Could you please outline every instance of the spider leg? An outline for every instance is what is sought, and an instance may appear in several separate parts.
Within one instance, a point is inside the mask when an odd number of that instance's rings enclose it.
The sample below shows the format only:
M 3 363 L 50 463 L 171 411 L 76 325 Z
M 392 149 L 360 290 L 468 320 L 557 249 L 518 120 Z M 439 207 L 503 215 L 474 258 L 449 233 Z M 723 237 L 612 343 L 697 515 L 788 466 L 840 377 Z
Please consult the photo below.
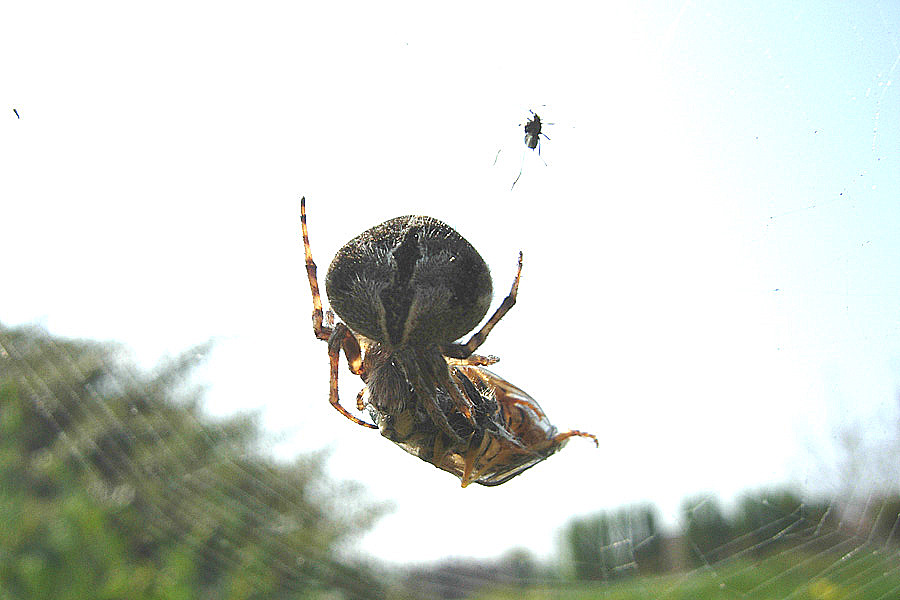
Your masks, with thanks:
M 490 318 L 481 329 L 473 335 L 466 344 L 450 344 L 442 348 L 442 353 L 447 357 L 457 359 L 464 359 L 470 356 L 485 340 L 490 332 L 500 319 L 513 307 L 516 302 L 517 292 L 521 274 L 523 256 L 521 250 L 519 253 L 517 273 L 508 295 Z
M 491 355 L 486 356 L 475 354 L 473 354 L 465 358 L 455 358 L 445 357 L 448 365 L 455 366 L 489 366 L 495 364 L 500 361 L 499 357 Z
M 342 348 L 347 359 L 349 370 L 354 374 L 366 380 L 366 372 L 362 357 L 362 352 L 358 341 L 348 327 L 344 324 L 339 322 L 334 328 L 329 339 L 329 351 L 332 345 Z
M 324 340 L 328 340 L 332 333 L 332 329 L 323 325 L 323 311 L 320 293 L 317 278 L 317 267 L 313 259 L 309 241 L 305 207 L 305 196 L 301 198 L 301 227 L 305 253 L 306 268 L 313 301 L 313 307 L 312 318 L 314 334 L 319 339 Z
M 456 409 L 465 416 L 467 420 L 473 427 L 477 426 L 473 413 L 475 407 L 471 400 L 463 395 L 450 373 L 449 369 L 444 362 L 443 368 L 436 374 L 439 385 L 447 391 Z
M 475 407 L 472 401 L 460 388 L 445 358 L 436 348 L 432 353 L 425 353 L 418 360 L 418 367 L 422 372 L 427 382 L 435 385 L 447 392 L 454 406 L 466 419 L 472 427 L 478 427 L 473 415 Z
M 338 389 L 340 351 L 343 348 L 348 360 L 350 370 L 356 374 L 365 373 L 362 365 L 361 354 L 358 342 L 349 329 L 342 323 L 337 323 L 328 341 L 328 351 L 330 362 L 330 384 L 329 401 L 334 408 L 348 419 L 366 428 L 379 429 L 376 425 L 363 421 L 349 413 L 340 403 Z
M 365 379 L 365 370 L 363 364 L 361 351 L 358 341 L 349 329 L 342 323 L 334 324 L 334 316 L 330 310 L 324 314 L 317 279 L 317 267 L 312 257 L 308 234 L 305 207 L 305 197 L 301 197 L 301 227 L 305 253 L 306 269 L 313 301 L 312 319 L 314 334 L 317 338 L 328 342 L 328 350 L 330 365 L 330 382 L 329 401 L 336 410 L 352 421 L 364 427 L 378 429 L 375 425 L 365 422 L 349 413 L 340 403 L 338 389 L 340 350 L 344 350 L 350 371 Z
M 434 386 L 429 387 L 426 383 L 418 369 L 414 369 L 411 380 L 414 390 L 432 421 L 434 423 L 456 443 L 463 440 L 452 428 L 446 416 L 441 410 L 434 395 Z

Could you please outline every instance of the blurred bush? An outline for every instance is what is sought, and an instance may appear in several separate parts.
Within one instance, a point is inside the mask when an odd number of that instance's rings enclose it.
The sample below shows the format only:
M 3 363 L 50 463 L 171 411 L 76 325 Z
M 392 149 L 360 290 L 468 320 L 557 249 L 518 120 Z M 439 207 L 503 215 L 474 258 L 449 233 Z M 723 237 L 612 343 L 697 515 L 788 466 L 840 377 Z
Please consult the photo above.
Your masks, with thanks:
M 575 579 L 586 581 L 614 579 L 637 572 L 642 574 L 659 573 L 665 569 L 666 556 L 663 550 L 664 538 L 659 530 L 659 520 L 656 508 L 647 504 L 626 507 L 610 512 L 604 512 L 571 520 L 564 529 L 564 537 L 568 552 L 568 561 Z
M 214 420 L 200 411 L 201 390 L 190 384 L 190 375 L 209 348 L 197 347 L 143 375 L 119 360 L 120 349 L 114 345 L 54 338 L 37 328 L 0 328 L 0 588 L 4 599 L 159 598 L 242 598 L 378 597 L 380 588 L 377 577 L 364 567 L 337 557 L 344 543 L 361 534 L 385 509 L 371 504 L 354 485 L 331 482 L 326 475 L 324 454 L 305 455 L 290 463 L 278 462 L 261 451 L 264 438 L 255 418 L 242 415 Z

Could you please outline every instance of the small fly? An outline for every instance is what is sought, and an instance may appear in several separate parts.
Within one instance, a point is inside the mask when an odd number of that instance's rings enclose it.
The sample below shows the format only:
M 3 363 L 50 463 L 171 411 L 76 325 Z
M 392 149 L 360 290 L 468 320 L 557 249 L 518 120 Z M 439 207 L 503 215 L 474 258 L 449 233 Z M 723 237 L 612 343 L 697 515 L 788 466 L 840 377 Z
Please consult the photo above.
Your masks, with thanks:
M 543 135 L 547 140 L 551 139 L 542 132 L 542 122 L 540 116 L 530 110 L 533 117 L 532 119 L 528 120 L 524 127 L 526 134 L 524 140 L 527 147 L 533 150 L 537 149 L 540 156 L 540 136 Z M 552 123 L 547 123 L 548 125 L 552 125 Z
M 524 125 L 525 133 L 524 141 L 526 146 L 532 150 L 537 149 L 540 158 L 540 137 L 542 136 L 549 140 L 551 139 L 542 132 L 542 125 L 551 125 L 554 123 L 542 123 L 540 116 L 529 109 L 532 116 Z M 522 173 L 524 164 L 524 152 L 521 166 L 520 164 L 520 171 L 511 187 L 512 192 Z M 546 161 L 541 158 L 542 162 L 546 165 Z

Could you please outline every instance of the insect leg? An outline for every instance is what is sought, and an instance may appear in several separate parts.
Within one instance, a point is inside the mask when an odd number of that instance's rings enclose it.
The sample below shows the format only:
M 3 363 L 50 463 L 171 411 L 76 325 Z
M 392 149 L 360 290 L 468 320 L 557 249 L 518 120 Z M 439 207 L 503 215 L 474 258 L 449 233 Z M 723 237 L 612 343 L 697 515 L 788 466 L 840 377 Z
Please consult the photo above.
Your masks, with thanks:
M 485 340 L 490 332 L 497 323 L 515 304 L 522 267 L 523 256 L 521 250 L 519 253 L 517 273 L 508 295 L 483 327 L 471 337 L 466 344 L 450 344 L 442 348 L 442 354 L 450 358 L 460 359 L 464 359 L 470 356 Z
M 555 435 L 552 440 L 554 444 L 558 444 L 571 437 L 577 436 L 584 437 L 592 439 L 597 447 L 599 447 L 599 442 L 596 436 L 592 434 L 576 430 L 573 430 L 566 432 Z
M 449 444 L 445 442 L 445 437 L 442 435 L 435 435 L 434 443 L 433 443 L 431 451 L 431 463 L 440 468 L 445 468 L 440 465 L 445 465 L 447 460 L 454 452 L 456 445 L 452 440 Z
M 538 138 L 537 148 L 538 152 L 538 156 L 542 162 L 545 166 L 548 166 L 545 160 L 542 158 L 541 153 L 541 148 L 540 139 Z M 543 135 L 546 139 L 550 140 L 550 138 L 544 134 L 540 134 Z
M 323 340 L 328 340 L 332 332 L 331 328 L 323 326 L 323 311 L 320 293 L 317 278 L 317 266 L 313 260 L 309 241 L 305 207 L 305 196 L 301 198 L 301 227 L 305 253 L 306 268 L 313 301 L 313 310 L 312 317 L 314 333 L 317 338 Z
M 461 477 L 461 487 L 465 488 L 473 481 L 479 477 L 483 469 L 474 469 L 476 460 L 483 456 L 490 441 L 489 435 L 485 434 L 479 447 L 477 450 L 470 449 L 464 458 L 464 469 Z
M 522 159 L 520 165 L 520 170 L 518 174 L 511 187 L 511 191 L 513 190 L 515 186 L 522 174 L 524 166 L 524 162 L 525 154 L 523 150 Z
M 350 331 L 341 323 L 337 323 L 328 342 L 328 351 L 330 362 L 330 386 L 329 401 L 335 409 L 347 418 L 361 426 L 374 429 L 379 429 L 376 425 L 363 421 L 349 413 L 340 403 L 338 391 L 339 365 L 340 352 L 342 347 L 346 350 L 348 346 L 347 336 L 351 337 L 356 345 L 356 352 L 355 359 L 360 363 L 357 368 L 362 371 L 358 344 Z M 351 371 L 354 371 L 354 359 L 348 354 Z

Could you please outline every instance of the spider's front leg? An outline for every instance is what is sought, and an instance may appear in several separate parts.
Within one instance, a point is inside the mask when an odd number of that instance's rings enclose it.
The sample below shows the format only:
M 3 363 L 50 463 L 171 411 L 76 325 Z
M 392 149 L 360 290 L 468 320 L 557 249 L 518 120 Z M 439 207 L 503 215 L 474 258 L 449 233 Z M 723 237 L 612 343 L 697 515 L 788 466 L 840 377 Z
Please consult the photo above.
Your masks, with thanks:
M 518 260 L 517 273 L 508 295 L 483 327 L 471 337 L 466 344 L 460 344 L 452 343 L 442 348 L 442 353 L 447 357 L 451 359 L 466 359 L 485 341 L 489 333 L 497 323 L 516 303 L 517 292 L 521 274 L 523 258 L 522 252 L 520 250 Z
M 365 373 L 360 346 L 355 336 L 344 324 L 339 322 L 335 325 L 328 341 L 328 351 L 330 362 L 330 384 L 329 401 L 335 409 L 347 418 L 361 426 L 374 429 L 379 429 L 376 425 L 363 421 L 351 414 L 340 404 L 338 391 L 339 361 L 341 349 L 343 349 L 348 361 L 349 368 L 354 374 L 359 375 L 365 379 Z
M 305 207 L 305 196 L 301 198 L 301 227 L 305 253 L 306 270 L 311 291 L 313 303 L 313 310 L 312 317 L 314 333 L 317 338 L 328 341 L 332 333 L 332 328 L 323 325 L 323 310 L 319 288 L 317 280 L 317 267 L 313 259 L 309 241 Z
M 340 404 L 338 390 L 340 352 L 343 348 L 351 372 L 365 379 L 361 350 L 358 341 L 351 331 L 342 323 L 333 324 L 333 316 L 329 310 L 327 321 L 323 310 L 317 278 L 317 267 L 313 259 L 309 241 L 305 207 L 305 196 L 301 200 L 301 225 L 305 254 L 306 268 L 313 301 L 312 317 L 314 334 L 317 338 L 328 342 L 328 352 L 330 364 L 330 382 L 329 401 L 335 409 L 347 418 L 364 427 L 378 429 L 375 425 L 365 422 L 351 414 Z
M 472 354 L 465 358 L 459 358 L 445 357 L 447 364 L 451 366 L 489 366 L 495 364 L 500 361 L 500 358 L 492 355 L 484 356 L 476 354 Z

